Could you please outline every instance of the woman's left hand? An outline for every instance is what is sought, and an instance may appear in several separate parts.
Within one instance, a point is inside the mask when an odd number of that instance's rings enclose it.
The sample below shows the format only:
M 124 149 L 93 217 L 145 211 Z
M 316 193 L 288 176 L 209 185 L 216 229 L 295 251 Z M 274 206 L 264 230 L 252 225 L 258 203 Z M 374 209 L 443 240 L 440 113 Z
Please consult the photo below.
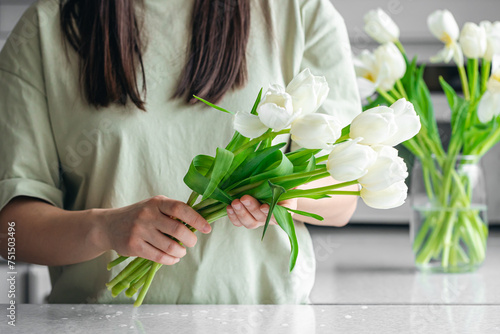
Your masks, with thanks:
M 265 225 L 265 223 L 269 209 L 269 204 L 262 204 L 256 199 L 248 195 L 244 195 L 241 199 L 237 199 L 232 202 L 230 206 L 227 207 L 228 216 L 233 225 L 239 227 L 243 226 L 249 229 L 253 229 Z M 290 199 L 278 203 L 279 205 L 287 207 L 291 209 L 297 209 L 297 199 Z M 273 216 L 270 222 L 270 224 L 276 225 L 277 224 Z

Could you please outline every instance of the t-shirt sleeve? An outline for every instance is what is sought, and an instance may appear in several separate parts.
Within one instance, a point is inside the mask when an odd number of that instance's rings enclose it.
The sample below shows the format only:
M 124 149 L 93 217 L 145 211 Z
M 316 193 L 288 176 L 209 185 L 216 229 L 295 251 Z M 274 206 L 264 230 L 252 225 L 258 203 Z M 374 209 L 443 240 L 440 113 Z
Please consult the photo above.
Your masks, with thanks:
M 63 193 L 60 188 L 59 171 L 59 161 L 51 125 L 45 92 L 37 16 L 35 7 L 31 7 L 23 16 L 9 37 L 0 54 L 0 210 L 12 199 L 19 196 L 27 196 L 41 199 L 59 207 L 63 207 Z
M 303 58 L 301 62 L 301 70 L 308 67 L 314 75 L 325 76 L 330 88 L 329 95 L 322 107 L 321 112 L 336 115 L 343 127 L 349 124 L 355 116 L 361 112 L 361 103 L 358 91 L 347 30 L 343 19 L 333 6 L 329 0 L 303 0 L 301 7 L 301 15 L 305 38 Z

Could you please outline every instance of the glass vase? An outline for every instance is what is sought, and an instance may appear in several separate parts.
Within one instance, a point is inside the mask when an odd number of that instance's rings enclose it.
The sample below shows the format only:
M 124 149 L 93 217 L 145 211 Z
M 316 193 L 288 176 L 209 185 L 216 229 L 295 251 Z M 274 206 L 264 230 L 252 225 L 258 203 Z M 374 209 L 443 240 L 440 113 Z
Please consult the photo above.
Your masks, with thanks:
M 412 171 L 410 197 L 412 212 L 410 223 L 410 230 L 412 245 L 416 265 L 421 271 L 444 272 L 450 273 L 475 271 L 484 261 L 486 254 L 486 245 L 488 233 L 486 196 L 484 175 L 478 156 L 459 156 L 453 157 L 446 156 L 439 158 L 433 156 L 417 161 Z

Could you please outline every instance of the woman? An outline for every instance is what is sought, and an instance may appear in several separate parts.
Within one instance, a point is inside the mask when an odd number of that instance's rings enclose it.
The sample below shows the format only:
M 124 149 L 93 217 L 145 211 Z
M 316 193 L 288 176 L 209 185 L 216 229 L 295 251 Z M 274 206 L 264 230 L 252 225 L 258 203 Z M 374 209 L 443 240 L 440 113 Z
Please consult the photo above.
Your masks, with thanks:
M 345 126 L 360 110 L 346 31 L 342 19 L 327 0 L 220 0 L 166 1 L 146 0 L 142 3 L 130 0 L 90 1 L 67 0 L 60 5 L 54 0 L 41 0 L 31 7 L 16 26 L 0 55 L 0 134 L 0 152 L 4 159 L 0 167 L 0 231 L 5 234 L 8 222 L 16 222 L 16 260 L 48 265 L 53 286 L 48 302 L 65 303 L 98 302 L 132 302 L 121 296 L 113 299 L 104 284 L 124 266 L 106 272 L 106 264 L 118 254 L 144 257 L 166 265 L 156 276 L 144 302 L 153 303 L 306 303 L 314 281 L 314 256 L 310 237 L 303 222 L 340 226 L 347 222 L 355 207 L 355 197 L 341 197 L 319 201 L 303 200 L 286 204 L 326 216 L 322 224 L 307 217 L 295 217 L 300 250 L 296 268 L 288 274 L 289 243 L 286 234 L 277 227 L 270 228 L 263 242 L 259 239 L 267 207 L 249 196 L 234 201 L 228 209 L 230 221 L 221 220 L 211 226 L 185 203 L 190 191 L 182 180 L 192 158 L 198 154 L 213 154 L 217 146 L 225 146 L 233 132 L 231 116 L 191 102 L 191 95 L 197 94 L 230 110 L 237 110 L 251 106 L 259 89 L 271 83 L 286 84 L 303 68 L 310 68 L 313 74 L 326 76 L 331 92 L 322 112 L 334 113 Z M 201 231 L 194 234 L 173 218 L 179 218 Z M 177 237 L 188 249 L 182 247 L 163 234 Z M 2 256 L 6 255 L 5 238 L 2 233 Z M 322 185 L 323 180 L 310 186 Z

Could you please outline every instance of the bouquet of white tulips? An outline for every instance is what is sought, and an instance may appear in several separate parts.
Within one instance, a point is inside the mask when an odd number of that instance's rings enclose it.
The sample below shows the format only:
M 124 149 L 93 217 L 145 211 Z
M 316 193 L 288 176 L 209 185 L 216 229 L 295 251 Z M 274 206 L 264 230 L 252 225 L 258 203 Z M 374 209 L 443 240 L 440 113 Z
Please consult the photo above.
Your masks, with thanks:
M 451 110 L 451 123 L 452 133 L 448 148 L 443 146 L 434 114 L 430 93 L 423 79 L 424 66 L 418 66 L 416 57 L 410 62 L 399 40 L 399 28 L 386 13 L 380 9 L 369 12 L 365 17 L 365 31 L 381 44 L 373 53 L 366 50 L 356 57 L 355 64 L 361 96 L 367 102 L 364 108 L 393 103 L 402 97 L 412 102 L 422 122 L 422 128 L 418 135 L 404 142 L 404 146 L 421 162 L 429 206 L 440 210 L 424 211 L 424 223 L 414 234 L 413 249 L 418 267 L 429 268 L 431 262 L 438 262 L 442 271 L 453 272 L 463 267 L 473 270 L 484 261 L 488 229 L 479 211 L 472 203 L 472 189 L 476 181 L 459 172 L 465 170 L 464 165 L 471 162 L 475 163 L 500 140 L 500 61 L 495 61 L 500 55 L 500 22 L 466 23 L 461 32 L 451 12 L 441 9 L 429 15 L 427 22 L 431 33 L 445 44 L 443 49 L 435 56 L 431 58 L 432 62 L 448 62 L 452 60 L 457 64 L 463 90 L 463 97 L 458 95 L 452 87 L 440 77 L 440 82 Z M 468 58 L 464 67 L 464 54 Z M 454 170 L 457 165 L 460 171 Z M 472 156 L 466 159 L 462 156 Z
M 420 127 L 419 119 L 410 103 L 402 98 L 390 107 L 379 107 L 358 115 L 349 126 L 342 128 L 334 116 L 316 112 L 327 96 L 329 89 L 324 77 L 313 76 L 307 68 L 295 77 L 286 88 L 272 84 L 264 95 L 260 92 L 251 111 L 234 113 L 234 137 L 225 148 L 218 148 L 215 156 L 200 155 L 195 157 L 184 179 L 186 185 L 194 191 L 187 202 L 210 223 L 227 215 L 226 207 L 235 199 L 248 194 L 270 206 L 262 238 L 265 234 L 272 214 L 289 239 L 291 247 L 289 269 L 293 270 L 299 250 L 291 212 L 323 220 L 320 216 L 278 205 L 279 201 L 301 197 L 317 199 L 338 195 L 360 195 L 368 205 L 377 208 L 391 208 L 401 205 L 407 197 L 407 188 L 404 181 L 408 174 L 406 166 L 393 146 L 415 135 Z M 145 259 L 135 258 L 107 285 L 114 297 L 125 290 L 126 296 L 131 297 L 141 290 L 134 305 L 141 305 L 156 272 L 162 265 Z M 332 176 L 341 183 L 314 189 L 303 190 L 295 188 L 305 183 Z M 288 133 L 302 148 L 293 152 L 283 153 L 286 142 L 277 143 L 273 141 L 277 136 Z M 392 125 L 397 130 L 389 136 L 379 137 L 387 131 L 384 126 L 372 123 L 373 115 L 382 115 L 393 120 Z M 340 189 L 353 184 L 361 184 L 361 191 L 346 191 Z M 128 259 L 122 256 L 108 264 L 110 268 Z M 233 114 L 228 111 L 198 97 L 203 102 L 218 110 Z M 332 153 L 320 155 L 326 149 Z M 408 128 L 407 122 L 411 123 L 411 132 Z

